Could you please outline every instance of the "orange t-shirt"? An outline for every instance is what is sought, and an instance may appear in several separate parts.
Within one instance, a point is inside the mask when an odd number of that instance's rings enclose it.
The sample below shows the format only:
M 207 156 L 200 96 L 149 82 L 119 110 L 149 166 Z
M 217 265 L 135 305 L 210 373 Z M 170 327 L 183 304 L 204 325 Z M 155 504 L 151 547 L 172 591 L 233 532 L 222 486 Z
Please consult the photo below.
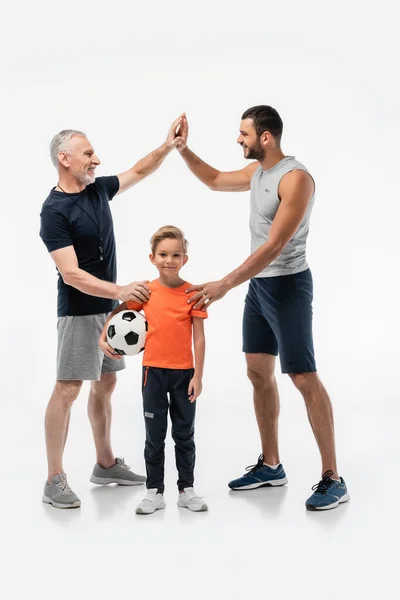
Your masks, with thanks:
M 188 369 L 193 368 L 192 338 L 192 317 L 208 318 L 207 311 L 193 310 L 193 305 L 186 302 L 190 296 L 184 292 L 192 285 L 187 282 L 176 288 L 170 288 L 161 284 L 159 278 L 148 285 L 151 291 L 150 298 L 146 304 L 133 301 L 127 301 L 127 309 L 139 311 L 143 310 L 148 323 L 148 328 L 143 359 L 143 365 L 171 369 Z

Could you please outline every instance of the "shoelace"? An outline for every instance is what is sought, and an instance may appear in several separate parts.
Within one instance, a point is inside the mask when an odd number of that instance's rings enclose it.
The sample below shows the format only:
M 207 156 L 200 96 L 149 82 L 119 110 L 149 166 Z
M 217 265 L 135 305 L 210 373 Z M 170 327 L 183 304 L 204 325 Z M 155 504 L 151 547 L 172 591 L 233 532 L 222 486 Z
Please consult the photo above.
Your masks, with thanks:
M 247 470 L 248 474 L 252 474 L 254 473 L 263 466 L 264 455 L 262 454 L 261 454 L 258 459 L 257 463 L 254 465 L 253 465 L 246 467 L 246 472 Z
M 317 494 L 318 493 L 325 495 L 329 490 L 334 483 L 334 482 L 331 478 L 333 474 L 333 470 L 328 470 L 323 474 L 322 478 L 318 483 L 313 486 L 312 485 L 312 490 L 315 490 Z
M 68 484 L 65 474 L 61 474 L 61 481 L 56 484 L 59 489 L 60 489 L 61 493 L 67 493 L 72 492 L 72 491 Z
M 122 467 L 128 469 L 126 470 L 131 470 L 131 467 L 125 463 L 125 462 L 124 458 L 118 458 L 117 460 L 117 464 L 118 464 Z

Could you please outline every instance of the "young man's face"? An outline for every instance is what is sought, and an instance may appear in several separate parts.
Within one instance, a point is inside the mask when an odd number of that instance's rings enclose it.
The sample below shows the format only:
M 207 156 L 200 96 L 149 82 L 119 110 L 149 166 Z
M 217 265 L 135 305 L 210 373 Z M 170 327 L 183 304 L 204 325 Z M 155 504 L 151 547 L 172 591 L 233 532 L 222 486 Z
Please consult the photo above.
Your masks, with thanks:
M 70 141 L 66 150 L 60 153 L 60 159 L 63 165 L 68 167 L 70 171 L 78 181 L 86 185 L 94 183 L 95 179 L 95 169 L 100 163 L 100 161 L 96 155 L 92 146 L 86 137 L 80 136 L 73 136 Z
M 155 250 L 155 254 L 150 254 L 150 260 L 157 268 L 160 273 L 161 274 L 167 277 L 176 276 L 188 259 L 187 255 L 184 254 L 181 244 L 178 240 L 172 239 L 166 239 L 159 242 Z
M 253 121 L 250 117 L 241 121 L 240 128 L 240 133 L 237 142 L 242 146 L 243 150 L 244 158 L 254 160 L 262 161 L 265 157 L 265 149 L 261 146 L 260 139 L 256 132 Z

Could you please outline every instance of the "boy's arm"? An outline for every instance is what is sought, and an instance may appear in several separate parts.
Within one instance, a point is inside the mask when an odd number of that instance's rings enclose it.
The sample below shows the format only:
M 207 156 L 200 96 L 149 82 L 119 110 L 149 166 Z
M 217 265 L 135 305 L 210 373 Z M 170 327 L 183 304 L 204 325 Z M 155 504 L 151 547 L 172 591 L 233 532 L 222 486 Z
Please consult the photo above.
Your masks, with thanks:
M 189 390 L 188 390 L 190 402 L 194 402 L 201 393 L 202 389 L 202 382 L 205 354 L 205 343 L 204 322 L 204 318 L 198 317 L 192 317 L 193 321 L 193 343 L 194 347 L 195 373 L 189 385 Z
M 107 333 L 108 325 L 111 319 L 118 313 L 127 309 L 127 302 L 124 302 L 114 309 L 109 316 L 103 328 L 98 344 L 100 348 L 104 353 L 108 357 L 117 360 L 121 360 L 122 356 L 115 352 L 107 342 Z

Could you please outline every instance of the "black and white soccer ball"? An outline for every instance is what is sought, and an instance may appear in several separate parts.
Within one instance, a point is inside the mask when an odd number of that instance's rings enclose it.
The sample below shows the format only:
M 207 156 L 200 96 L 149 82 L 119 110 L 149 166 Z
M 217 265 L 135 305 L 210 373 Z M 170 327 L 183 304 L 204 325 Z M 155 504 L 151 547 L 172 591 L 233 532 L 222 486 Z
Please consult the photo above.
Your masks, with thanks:
M 147 328 L 147 322 L 144 316 L 135 310 L 126 310 L 120 312 L 113 316 L 108 325 L 107 330 L 107 342 L 119 355 L 134 355 L 139 353 L 144 350 Z

